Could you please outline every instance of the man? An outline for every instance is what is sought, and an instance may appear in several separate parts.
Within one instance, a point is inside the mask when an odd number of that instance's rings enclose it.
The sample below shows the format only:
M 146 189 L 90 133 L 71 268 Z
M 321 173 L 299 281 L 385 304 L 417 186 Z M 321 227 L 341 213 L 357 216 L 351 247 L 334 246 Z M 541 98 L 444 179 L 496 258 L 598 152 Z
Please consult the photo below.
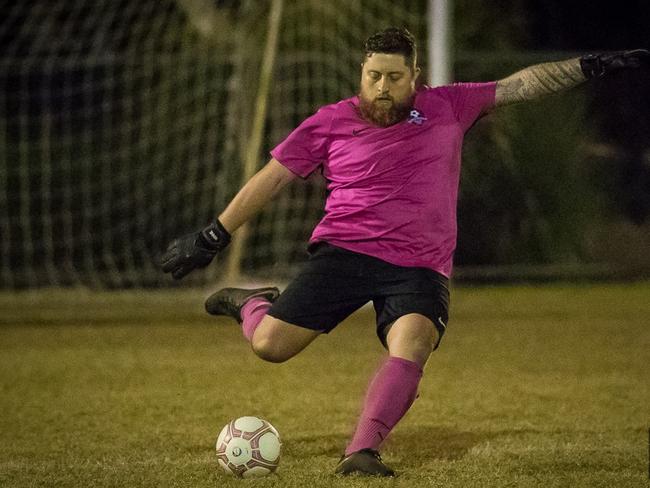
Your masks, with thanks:
M 447 326 L 449 297 L 448 284 L 456 241 L 456 208 L 463 134 L 481 117 L 494 108 L 555 93 L 619 69 L 637 67 L 650 56 L 645 50 L 590 56 L 529 67 L 497 82 L 458 84 L 435 88 L 415 86 L 418 75 L 415 40 L 406 29 L 389 28 L 372 36 L 365 43 L 359 95 L 319 109 L 272 151 L 270 162 L 246 183 L 220 216 L 205 229 L 172 241 L 163 259 L 163 269 L 177 279 L 207 264 L 229 243 L 231 233 L 256 214 L 287 184 L 320 168 L 329 185 L 325 214 L 310 238 L 310 258 L 300 273 L 281 295 L 276 287 L 251 290 L 226 288 L 209 297 L 205 307 L 210 314 L 231 316 L 242 324 L 243 333 L 257 355 L 268 362 L 283 362 L 296 355 L 321 334 L 329 332 L 355 310 L 372 300 L 377 314 L 377 333 L 389 355 L 371 382 L 356 430 L 336 468 L 336 472 L 391 476 L 395 473 L 381 461 L 377 448 L 414 402 L 423 369 L 432 351 L 437 348 Z

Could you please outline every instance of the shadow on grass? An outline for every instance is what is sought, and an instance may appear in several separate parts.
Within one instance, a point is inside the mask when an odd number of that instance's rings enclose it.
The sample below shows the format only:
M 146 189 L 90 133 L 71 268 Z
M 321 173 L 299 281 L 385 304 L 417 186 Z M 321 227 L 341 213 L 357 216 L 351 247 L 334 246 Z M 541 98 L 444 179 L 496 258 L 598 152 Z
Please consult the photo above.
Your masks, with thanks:
M 497 437 L 504 433 L 494 432 L 472 432 L 432 426 L 424 426 L 416 428 L 401 429 L 390 436 L 386 443 L 382 448 L 391 458 L 401 461 L 410 466 L 416 466 L 427 463 L 432 460 L 455 460 L 463 458 L 471 448 L 479 444 Z M 297 437 L 287 440 L 285 446 L 287 454 L 297 457 L 326 456 L 340 456 L 349 440 L 345 434 L 336 433 L 322 435 Z
M 494 437 L 492 433 L 480 433 L 433 426 L 422 426 L 417 428 L 404 429 L 396 432 L 388 440 L 384 449 L 396 462 L 409 467 L 418 467 L 428 463 L 433 460 L 457 460 L 463 458 L 473 447 Z
M 342 454 L 348 440 L 348 436 L 341 433 L 331 433 L 333 434 L 301 436 L 286 439 L 284 446 L 284 452 L 289 456 L 297 458 L 307 458 L 315 456 L 319 456 L 338 457 Z

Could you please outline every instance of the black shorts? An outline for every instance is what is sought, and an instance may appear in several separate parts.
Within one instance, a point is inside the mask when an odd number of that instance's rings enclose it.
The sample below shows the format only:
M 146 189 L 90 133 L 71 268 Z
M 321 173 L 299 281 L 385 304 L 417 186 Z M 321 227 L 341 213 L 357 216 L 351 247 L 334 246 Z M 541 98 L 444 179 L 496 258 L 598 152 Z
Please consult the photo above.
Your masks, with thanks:
M 403 315 L 414 313 L 423 315 L 432 321 L 439 333 L 438 345 L 444 333 L 448 319 L 449 298 L 448 279 L 435 271 L 426 268 L 397 266 L 377 258 L 343 249 L 321 242 L 311 247 L 309 259 L 299 274 L 273 304 L 268 312 L 270 316 L 301 327 L 328 333 L 347 317 L 368 302 L 372 300 L 376 313 L 377 334 L 385 348 L 387 334 L 394 321 Z

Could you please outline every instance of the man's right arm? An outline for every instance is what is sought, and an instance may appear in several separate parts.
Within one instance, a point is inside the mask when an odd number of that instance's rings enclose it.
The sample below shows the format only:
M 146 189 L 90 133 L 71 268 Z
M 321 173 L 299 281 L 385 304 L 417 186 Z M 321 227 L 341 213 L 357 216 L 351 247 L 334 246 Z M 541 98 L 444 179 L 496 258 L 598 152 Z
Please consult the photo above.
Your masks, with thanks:
M 273 158 L 244 185 L 219 217 L 221 223 L 230 234 L 238 228 L 264 208 L 276 195 L 279 191 L 296 178 L 296 174 Z
M 269 163 L 246 183 L 233 199 L 219 218 L 214 220 L 205 228 L 173 240 L 168 246 L 161 259 L 161 266 L 163 271 L 171 274 L 174 279 L 181 279 L 195 269 L 207 266 L 217 254 L 227 247 L 231 239 L 231 233 L 255 215 L 283 188 L 297 176 L 276 160 L 272 158 Z

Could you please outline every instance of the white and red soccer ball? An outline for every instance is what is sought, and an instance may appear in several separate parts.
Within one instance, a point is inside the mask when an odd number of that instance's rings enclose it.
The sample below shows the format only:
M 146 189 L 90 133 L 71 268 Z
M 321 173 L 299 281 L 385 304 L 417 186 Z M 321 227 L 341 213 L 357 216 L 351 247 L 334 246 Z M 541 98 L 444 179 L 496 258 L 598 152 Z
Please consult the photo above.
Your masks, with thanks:
M 228 473 L 238 477 L 248 478 L 268 475 L 276 470 L 279 464 L 281 443 L 278 431 L 268 421 L 252 416 L 245 416 L 231 421 L 221 430 L 216 443 L 216 451 L 219 465 Z

